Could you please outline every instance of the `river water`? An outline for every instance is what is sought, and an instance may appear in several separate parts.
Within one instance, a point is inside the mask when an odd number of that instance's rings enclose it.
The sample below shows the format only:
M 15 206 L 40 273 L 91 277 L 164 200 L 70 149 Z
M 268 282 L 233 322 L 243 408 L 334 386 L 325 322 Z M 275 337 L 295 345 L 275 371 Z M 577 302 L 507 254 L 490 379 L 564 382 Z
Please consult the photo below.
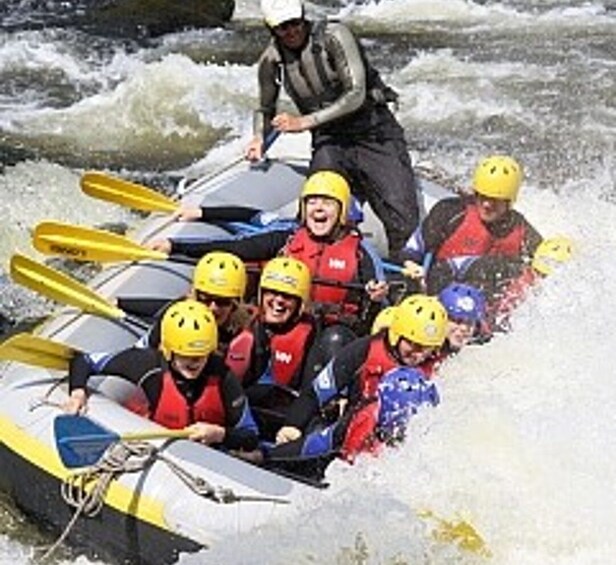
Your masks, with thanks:
M 342 18 L 363 38 L 371 57 L 402 97 L 399 113 L 414 159 L 435 163 L 461 184 L 466 184 L 479 157 L 496 152 L 511 153 L 524 164 L 526 179 L 518 206 L 545 236 L 566 233 L 576 241 L 576 261 L 553 277 L 515 314 L 512 332 L 480 348 L 471 349 L 445 366 L 440 382 L 442 406 L 415 419 L 409 443 L 378 461 L 366 460 L 351 468 L 335 464 L 328 475 L 333 487 L 307 503 L 295 519 L 180 561 L 223 563 L 475 563 L 487 559 L 435 540 L 418 512 L 427 508 L 444 517 L 469 520 L 484 539 L 497 564 L 603 564 L 616 561 L 616 418 L 616 392 L 611 322 L 616 316 L 615 286 L 616 268 L 616 199 L 614 161 L 616 122 L 616 4 L 612 1 L 518 0 L 473 2 L 469 0 L 382 0 L 378 2 L 328 2 L 326 7 L 309 4 L 308 12 Z M 48 311 L 49 305 L 7 281 L 6 262 L 14 251 L 30 253 L 30 230 L 44 217 L 89 225 L 113 224 L 134 225 L 139 218 L 122 209 L 89 200 L 77 190 L 81 172 L 96 167 L 170 191 L 180 176 L 209 171 L 238 156 L 250 135 L 250 111 L 255 102 L 255 57 L 268 38 L 259 23 L 257 0 L 240 0 L 233 23 L 225 30 L 186 31 L 142 42 L 91 36 L 71 25 L 70 2 L 9 1 L 0 12 L 0 215 L 0 319 L 5 327 L 33 321 Z M 49 542 L 4 498 L 0 498 L 0 563 L 28 562 L 37 546 Z M 41 6 L 59 15 L 54 26 L 42 26 Z

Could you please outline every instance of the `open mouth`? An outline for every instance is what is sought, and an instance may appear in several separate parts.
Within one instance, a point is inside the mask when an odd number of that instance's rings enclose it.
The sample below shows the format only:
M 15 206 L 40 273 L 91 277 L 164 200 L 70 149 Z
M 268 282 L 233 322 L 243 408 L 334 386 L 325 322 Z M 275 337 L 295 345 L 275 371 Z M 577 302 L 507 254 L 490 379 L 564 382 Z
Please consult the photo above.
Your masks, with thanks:
M 286 302 L 287 301 L 281 300 L 274 300 L 266 306 L 270 314 L 276 317 L 283 317 L 291 313 L 291 309 Z
M 294 311 L 296 300 L 292 297 L 288 297 L 281 294 L 270 295 L 265 295 L 263 301 L 264 317 L 267 322 L 283 322 L 287 321 Z
M 327 225 L 330 221 L 330 219 L 327 215 L 323 214 L 320 214 L 316 215 L 312 215 L 310 219 L 314 224 L 323 226 Z

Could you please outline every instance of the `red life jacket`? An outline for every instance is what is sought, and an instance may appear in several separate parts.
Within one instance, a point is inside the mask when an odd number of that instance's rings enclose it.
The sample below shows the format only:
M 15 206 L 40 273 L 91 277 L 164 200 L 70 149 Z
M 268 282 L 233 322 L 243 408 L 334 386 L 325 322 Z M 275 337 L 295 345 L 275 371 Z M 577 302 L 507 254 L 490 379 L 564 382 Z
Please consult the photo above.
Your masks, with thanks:
M 269 346 L 270 352 L 270 363 L 269 368 L 273 381 L 279 384 L 288 386 L 301 368 L 307 349 L 307 342 L 315 329 L 311 318 L 303 316 L 291 330 L 284 334 L 274 334 L 270 340 Z M 251 366 L 254 341 L 254 334 L 252 329 L 245 329 L 230 343 L 225 362 L 242 381 Z
M 205 422 L 224 426 L 226 421 L 225 412 L 220 390 L 220 377 L 215 375 L 208 376 L 206 385 L 201 395 L 193 405 L 189 405 L 185 398 L 180 392 L 176 386 L 170 372 L 166 371 L 163 377 L 163 384 L 159 403 L 151 417 L 152 420 L 168 428 L 175 429 L 180 429 L 196 422 Z
M 386 344 L 387 332 L 382 332 L 371 339 L 366 359 L 359 372 L 359 380 L 363 398 L 371 400 L 376 397 L 378 383 L 383 375 L 392 369 L 399 367 L 400 363 L 393 357 Z
M 357 411 L 352 417 L 346 432 L 344 440 L 341 448 L 341 457 L 349 462 L 353 462 L 358 455 L 363 452 L 367 452 L 377 456 L 382 445 L 375 435 L 375 431 L 378 423 L 379 405 L 378 401 L 374 401 L 369 403 Z
M 244 329 L 236 336 L 230 342 L 226 352 L 225 361 L 226 364 L 238 378 L 241 382 L 248 371 L 252 358 L 252 350 L 254 343 L 254 335 L 251 329 Z
M 466 208 L 464 217 L 461 223 L 446 241 L 441 246 L 436 255 L 437 260 L 442 260 L 465 256 L 498 255 L 513 256 L 521 254 L 525 230 L 522 224 L 516 225 L 509 234 L 501 238 L 494 237 L 480 218 L 477 204 L 469 203 Z
M 352 230 L 340 239 L 330 243 L 319 242 L 314 239 L 306 227 L 300 227 L 288 241 L 283 251 L 285 255 L 290 256 L 303 262 L 307 265 L 313 277 L 344 283 L 348 283 L 357 278 L 359 263 L 359 248 L 361 240 L 360 234 Z M 353 313 L 357 312 L 357 304 L 348 303 L 349 289 L 323 285 L 315 283 L 311 289 L 311 303 L 332 304 L 343 308 L 344 312 Z
M 393 356 L 386 343 L 387 337 L 387 332 L 380 332 L 371 339 L 366 358 L 359 372 L 360 386 L 364 403 L 359 405 L 360 406 L 352 416 L 342 445 L 341 452 L 342 457 L 352 462 L 357 455 L 362 452 L 367 452 L 377 455 L 382 444 L 375 436 L 379 412 L 379 403 L 377 399 L 377 388 L 382 376 L 391 370 L 401 365 Z

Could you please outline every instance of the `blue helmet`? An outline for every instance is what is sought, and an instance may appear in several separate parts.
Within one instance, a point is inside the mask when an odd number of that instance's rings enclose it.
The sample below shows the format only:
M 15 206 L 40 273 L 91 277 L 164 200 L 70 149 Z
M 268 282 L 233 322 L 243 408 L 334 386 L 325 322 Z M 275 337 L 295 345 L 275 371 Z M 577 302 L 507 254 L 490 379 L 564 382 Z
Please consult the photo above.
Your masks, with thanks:
M 471 285 L 455 282 L 453 282 L 443 289 L 439 294 L 438 298 L 445 308 L 450 319 L 479 323 L 484 319 L 486 306 L 483 292 L 479 289 Z
M 377 391 L 379 402 L 378 429 L 390 437 L 399 437 L 403 435 L 409 418 L 416 413 L 419 407 L 424 404 L 435 406 L 439 403 L 439 396 L 435 385 L 425 380 L 424 375 L 420 370 L 408 367 L 399 367 L 388 372 L 381 380 L 378 386 Z

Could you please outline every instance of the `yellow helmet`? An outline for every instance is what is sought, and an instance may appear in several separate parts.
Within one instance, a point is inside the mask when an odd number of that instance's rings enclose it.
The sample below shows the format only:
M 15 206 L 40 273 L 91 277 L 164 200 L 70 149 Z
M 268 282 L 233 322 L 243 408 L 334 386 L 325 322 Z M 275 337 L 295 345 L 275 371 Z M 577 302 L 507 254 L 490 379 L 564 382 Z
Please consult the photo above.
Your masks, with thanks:
M 401 337 L 409 341 L 427 347 L 441 347 L 446 337 L 448 324 L 447 312 L 444 307 L 436 297 L 418 294 L 414 294 L 404 299 L 396 308 L 396 312 L 388 331 L 388 338 L 391 346 L 396 346 Z
M 193 277 L 193 286 L 195 290 L 211 295 L 228 298 L 241 299 L 245 293 L 247 277 L 246 268 L 242 260 L 230 253 L 224 252 L 211 252 L 202 257 L 195 269 Z
M 476 193 L 491 198 L 507 200 L 513 203 L 516 199 L 523 179 L 523 174 L 521 166 L 511 157 L 499 155 L 495 155 L 482 160 L 477 167 L 474 174 L 473 186 Z
M 160 346 L 165 359 L 170 360 L 173 353 L 185 356 L 207 356 L 218 348 L 218 332 L 215 318 L 207 306 L 193 299 L 185 299 L 170 306 L 165 313 L 161 321 L 161 339 Z
M 324 170 L 313 173 L 305 182 L 303 188 L 300 198 L 300 217 L 303 222 L 306 218 L 305 199 L 311 196 L 320 196 L 330 198 L 337 201 L 340 205 L 339 223 L 343 225 L 346 221 L 351 199 L 351 192 L 349 184 L 343 176 L 337 172 Z
M 531 264 L 533 269 L 543 275 L 550 275 L 553 271 L 554 267 L 560 264 L 565 263 L 570 260 L 573 252 L 573 247 L 572 242 L 569 238 L 562 236 L 558 236 L 548 239 L 544 239 L 536 249 Z
M 386 328 L 390 327 L 396 312 L 396 306 L 390 306 L 381 310 L 375 318 L 372 325 L 371 330 L 371 335 L 375 334 Z
M 311 279 L 311 275 L 307 266 L 302 262 L 296 259 L 289 257 L 276 257 L 268 262 L 263 269 L 260 280 L 260 291 L 269 290 L 286 294 L 300 298 L 301 302 L 305 303 L 308 299 L 310 291 Z

